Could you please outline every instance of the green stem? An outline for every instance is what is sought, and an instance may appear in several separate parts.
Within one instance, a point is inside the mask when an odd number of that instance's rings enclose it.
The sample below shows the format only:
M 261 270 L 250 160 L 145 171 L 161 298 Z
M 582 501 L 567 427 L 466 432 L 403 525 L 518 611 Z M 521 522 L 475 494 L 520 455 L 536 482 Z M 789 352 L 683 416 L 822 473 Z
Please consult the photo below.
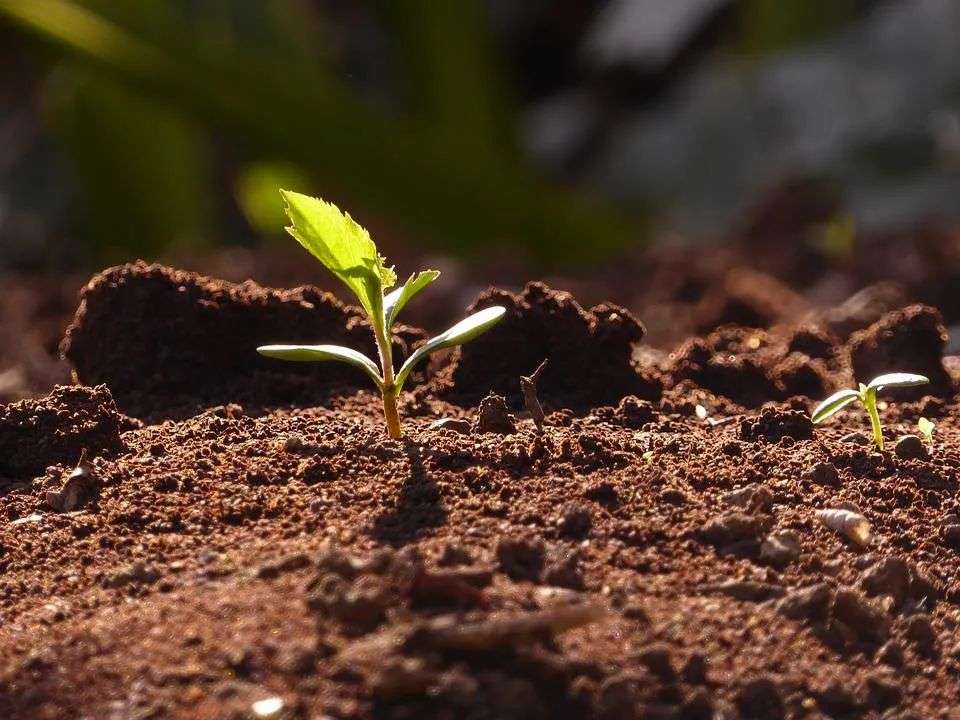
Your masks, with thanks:
M 392 347 L 388 337 L 389 331 L 375 331 L 375 337 L 378 348 L 383 382 L 382 391 L 384 415 L 389 436 L 395 439 L 400 439 L 403 435 L 397 406 L 398 388 L 396 387 L 392 359 Z
M 875 388 L 869 388 L 866 392 L 863 398 L 863 403 L 870 419 L 873 433 L 873 438 L 878 450 L 882 451 L 884 448 L 884 441 L 881 423 L 877 407 L 876 392 Z

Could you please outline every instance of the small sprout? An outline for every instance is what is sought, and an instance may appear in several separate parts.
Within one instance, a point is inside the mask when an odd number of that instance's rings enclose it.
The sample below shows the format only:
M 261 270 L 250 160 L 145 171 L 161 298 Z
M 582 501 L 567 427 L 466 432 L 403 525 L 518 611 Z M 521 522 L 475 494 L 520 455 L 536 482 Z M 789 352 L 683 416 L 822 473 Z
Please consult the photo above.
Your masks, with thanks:
M 917 424 L 919 432 L 926 438 L 928 444 L 933 445 L 933 436 L 936 426 L 934 422 L 925 417 L 920 417 Z
M 869 521 L 861 514 L 852 510 L 843 508 L 822 509 L 816 512 L 818 519 L 829 529 L 844 536 L 857 546 L 863 548 L 870 544 L 872 537 L 872 530 Z
M 347 363 L 365 371 L 381 392 L 385 419 L 390 437 L 401 438 L 402 433 L 397 406 L 397 399 L 410 372 L 430 354 L 438 350 L 460 345 L 483 333 L 502 319 L 506 309 L 499 306 L 490 307 L 473 314 L 420 346 L 395 373 L 392 358 L 391 331 L 398 315 L 407 302 L 439 276 L 439 271 L 428 270 L 412 274 L 403 285 L 389 293 L 384 293 L 398 281 L 394 269 L 388 266 L 365 229 L 331 203 L 294 192 L 281 190 L 291 225 L 286 230 L 351 290 L 359 301 L 372 326 L 379 355 L 379 365 L 356 350 L 336 345 L 268 345 L 257 348 L 259 354 L 272 358 L 303 362 L 335 360 Z
M 859 390 L 843 389 L 831 395 L 817 406 L 813 412 L 811 418 L 813 423 L 817 424 L 828 418 L 854 400 L 859 400 L 870 418 L 874 441 L 878 449 L 882 451 L 884 447 L 884 443 L 881 424 L 877 406 L 877 393 L 884 388 L 910 387 L 929 383 L 929 379 L 921 375 L 906 373 L 891 373 L 877 376 L 867 385 L 859 384 Z

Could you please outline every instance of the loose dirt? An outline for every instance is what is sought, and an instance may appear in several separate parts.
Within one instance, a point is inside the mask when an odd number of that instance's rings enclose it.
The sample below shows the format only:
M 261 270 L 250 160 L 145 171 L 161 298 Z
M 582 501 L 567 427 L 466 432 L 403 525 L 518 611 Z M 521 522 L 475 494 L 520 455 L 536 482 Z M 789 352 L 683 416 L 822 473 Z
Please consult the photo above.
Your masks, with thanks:
M 376 396 L 334 364 L 305 368 L 263 363 L 251 351 L 261 341 L 329 341 L 368 347 L 357 313 L 316 290 L 272 291 L 250 283 L 236 286 L 152 265 L 110 269 L 90 283 L 65 345 L 82 385 L 0 408 L 0 716 L 12 718 L 690 718 L 956 718 L 960 690 L 960 506 L 960 415 L 930 310 L 911 308 L 887 315 L 847 342 L 821 318 L 761 328 L 727 327 L 685 342 L 656 365 L 631 346 L 644 335 L 638 320 L 611 304 L 584 310 L 571 296 L 534 283 L 520 295 L 488 290 L 475 304 L 507 303 L 509 322 L 426 369 L 420 386 L 404 396 L 406 438 L 387 439 Z M 944 374 L 922 397 L 885 404 L 886 452 L 871 447 L 867 418 L 851 405 L 823 427 L 809 424 L 809 410 L 820 394 L 852 382 L 851 367 L 915 343 L 927 370 Z M 46 493 L 60 490 L 85 450 L 90 484 L 69 513 L 52 509 Z M 541 431 L 524 415 L 518 378 L 532 371 L 550 357 L 537 391 L 547 413 Z M 483 432 L 477 405 L 492 391 L 507 398 L 514 428 Z M 824 524 L 820 510 L 858 512 L 870 525 L 865 546 Z M 921 415 L 937 423 L 932 445 L 896 453 L 897 438 L 916 433 Z M 400 338 L 408 350 L 426 335 L 411 328 Z M 470 421 L 435 427 L 443 417 Z

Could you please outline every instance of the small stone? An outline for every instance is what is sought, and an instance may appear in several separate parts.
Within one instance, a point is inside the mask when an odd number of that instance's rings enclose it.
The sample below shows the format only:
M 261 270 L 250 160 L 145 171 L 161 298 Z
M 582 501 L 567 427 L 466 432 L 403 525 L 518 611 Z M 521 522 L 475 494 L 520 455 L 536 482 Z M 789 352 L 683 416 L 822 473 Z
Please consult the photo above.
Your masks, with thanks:
M 944 542 L 949 545 L 956 547 L 960 547 L 960 523 L 944 525 L 941 530 L 941 535 Z
M 860 583 L 865 592 L 870 595 L 886 595 L 892 598 L 896 606 L 901 607 L 910 594 L 911 572 L 909 565 L 902 558 L 892 557 L 887 557 L 878 561 L 863 574 Z
M 878 650 L 877 659 L 888 666 L 898 668 L 902 666 L 905 660 L 904 650 L 901 644 L 896 640 L 891 639 L 887 642 Z
M 472 428 L 468 420 L 456 418 L 442 418 L 430 424 L 429 429 L 434 430 L 446 430 L 465 435 L 470 434 Z
M 280 717 L 284 709 L 284 700 L 278 696 L 273 696 L 254 702 L 251 706 L 251 712 L 255 718 L 261 718 L 270 719 Z
M 497 557 L 501 571 L 515 580 L 526 580 L 538 582 L 545 563 L 546 550 L 542 541 L 522 538 L 501 538 L 496 549 Z
M 849 588 L 841 588 L 835 593 L 833 605 L 833 618 L 848 627 L 861 639 L 873 640 L 881 642 L 886 640 L 889 634 L 889 622 L 882 608 L 873 603 L 859 593 Z
M 801 548 L 799 535 L 791 530 L 782 530 L 771 534 L 762 542 L 760 550 L 760 560 L 776 567 L 784 567 L 790 563 L 796 561 L 800 556 Z
M 922 459 L 928 456 L 927 448 L 919 437 L 915 435 L 903 435 L 897 442 L 895 446 L 895 453 L 898 458 L 903 459 Z
M 671 682 L 676 678 L 677 673 L 673 663 L 671 651 L 668 646 L 659 643 L 644 647 L 632 653 L 632 657 L 642 664 L 651 672 L 665 682 Z
M 476 432 L 487 432 L 508 435 L 516 432 L 515 420 L 504 397 L 496 394 L 492 393 L 481 400 L 478 411 L 478 415 L 475 425 Z
M 918 651 L 925 655 L 931 655 L 935 653 L 937 642 L 937 636 L 935 631 L 931 622 L 930 616 L 924 613 L 918 613 L 908 618 L 905 629 L 905 634 L 908 640 L 914 644 Z
M 869 676 L 866 681 L 868 702 L 873 707 L 879 710 L 883 710 L 900 705 L 903 698 L 903 692 L 899 684 L 894 679 L 875 674 Z
M 756 483 L 751 483 L 745 487 L 725 493 L 721 498 L 726 505 L 753 511 L 768 512 L 773 508 L 774 498 L 772 492 L 767 486 Z
M 803 477 L 818 485 L 836 487 L 841 484 L 839 474 L 836 467 L 831 462 L 821 462 L 816 464 L 805 472 Z
M 587 536 L 592 528 L 593 521 L 591 508 L 583 503 L 571 502 L 564 506 L 557 524 L 559 534 L 564 537 L 581 539 Z
M 781 690 L 777 682 L 767 677 L 761 677 L 748 681 L 740 690 L 736 699 L 736 703 L 742 715 L 746 717 L 767 720 L 780 720 L 786 717 L 786 711 Z
M 689 720 L 713 720 L 717 716 L 714 702 L 708 690 L 703 687 L 698 687 L 691 692 L 684 701 L 679 714 L 675 716 Z
M 718 547 L 726 546 L 738 541 L 756 539 L 762 534 L 765 525 L 758 517 L 739 513 L 730 513 L 725 515 L 715 517 L 708 521 L 699 531 L 699 537 L 708 543 Z
M 697 685 L 706 684 L 708 680 L 707 676 L 709 665 L 707 656 L 698 652 L 694 652 L 688 658 L 681 672 L 684 679 L 688 683 Z
M 811 621 L 819 620 L 825 618 L 832 599 L 832 590 L 826 583 L 821 583 L 808 587 L 792 591 L 777 603 L 776 608 L 777 612 L 787 618 Z
M 871 440 L 867 435 L 860 431 L 853 431 L 842 436 L 839 441 L 860 446 L 871 444 Z
M 660 502 L 677 507 L 684 505 L 687 501 L 687 496 L 682 490 L 672 487 L 668 487 L 661 490 L 658 495 L 658 498 Z

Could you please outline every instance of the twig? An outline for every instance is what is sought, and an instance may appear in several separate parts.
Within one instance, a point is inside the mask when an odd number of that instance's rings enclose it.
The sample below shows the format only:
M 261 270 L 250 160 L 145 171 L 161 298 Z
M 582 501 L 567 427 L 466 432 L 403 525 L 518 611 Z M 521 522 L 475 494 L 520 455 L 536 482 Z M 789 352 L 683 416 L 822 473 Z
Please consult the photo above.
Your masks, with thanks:
M 525 405 L 539 432 L 542 432 L 545 415 L 537 396 L 537 382 L 542 372 L 548 363 L 548 359 L 544 359 L 534 372 L 529 376 L 520 376 L 520 386 L 523 394 Z

